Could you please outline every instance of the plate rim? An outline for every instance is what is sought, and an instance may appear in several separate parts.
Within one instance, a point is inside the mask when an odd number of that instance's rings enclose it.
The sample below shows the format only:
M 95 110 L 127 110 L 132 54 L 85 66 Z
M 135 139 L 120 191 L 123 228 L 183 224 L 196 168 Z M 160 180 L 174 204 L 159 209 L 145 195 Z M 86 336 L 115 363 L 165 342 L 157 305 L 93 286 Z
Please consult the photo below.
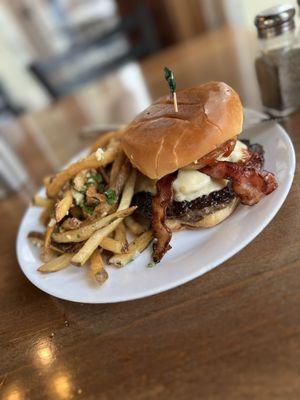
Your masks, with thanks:
M 291 169 L 289 175 L 289 180 L 276 209 L 267 215 L 261 224 L 251 231 L 251 234 L 246 237 L 233 248 L 232 251 L 227 251 L 225 256 L 217 258 L 218 259 L 207 264 L 201 269 L 187 275 L 182 278 L 172 282 L 157 286 L 151 289 L 145 289 L 138 294 L 133 293 L 132 295 L 124 296 L 115 296 L 111 299 L 96 301 L 86 299 L 65 297 L 51 288 L 46 288 L 38 282 L 31 278 L 29 274 L 27 276 L 26 269 L 22 267 L 21 255 L 21 247 L 22 245 L 21 240 L 22 232 L 25 228 L 24 223 L 28 214 L 32 207 L 31 205 L 28 205 L 23 215 L 17 232 L 16 253 L 19 266 L 22 272 L 31 283 L 40 290 L 57 298 L 78 303 L 95 304 L 107 304 L 114 303 L 137 300 L 143 298 L 149 297 L 178 287 L 203 275 L 209 271 L 222 264 L 238 253 L 250 243 L 261 233 L 276 215 L 281 208 L 286 199 L 292 185 L 294 177 L 296 165 L 296 157 L 294 147 L 290 137 L 284 128 L 276 122 L 276 126 L 284 137 L 290 149 L 291 163 Z M 265 118 L 267 114 L 245 107 L 243 112 L 251 114 L 258 118 Z M 69 163 L 81 156 L 87 150 L 82 150 L 70 159 Z

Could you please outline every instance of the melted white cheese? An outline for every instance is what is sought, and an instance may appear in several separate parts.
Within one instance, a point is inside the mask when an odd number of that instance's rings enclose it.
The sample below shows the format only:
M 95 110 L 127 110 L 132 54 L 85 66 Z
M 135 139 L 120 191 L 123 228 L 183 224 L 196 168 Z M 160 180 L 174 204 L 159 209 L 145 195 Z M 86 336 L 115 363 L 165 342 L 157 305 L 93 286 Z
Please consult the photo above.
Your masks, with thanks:
M 245 152 L 244 150 L 247 150 L 247 146 L 243 143 L 241 141 L 237 140 L 235 147 L 231 154 L 227 157 L 218 157 L 218 160 L 221 161 L 237 162 L 243 160 Z
M 174 200 L 179 201 L 191 201 L 199 197 L 210 194 L 211 192 L 223 189 L 227 185 L 228 181 L 224 179 L 213 179 L 207 175 L 192 169 L 179 169 L 177 177 L 173 182 L 172 187 L 173 185 Z M 156 181 L 148 178 L 140 174 L 138 177 L 135 189 L 135 192 L 143 191 L 152 193 L 152 195 L 156 195 Z M 247 146 L 238 140 L 233 151 L 228 157 L 219 157 L 218 160 L 221 161 L 237 162 L 243 159 Z
M 209 176 L 196 170 L 179 170 L 177 177 L 173 182 L 174 198 L 177 201 L 191 201 L 197 198 L 210 193 L 214 191 L 220 190 L 226 186 L 227 182 L 226 180 L 218 180 L 210 178 Z

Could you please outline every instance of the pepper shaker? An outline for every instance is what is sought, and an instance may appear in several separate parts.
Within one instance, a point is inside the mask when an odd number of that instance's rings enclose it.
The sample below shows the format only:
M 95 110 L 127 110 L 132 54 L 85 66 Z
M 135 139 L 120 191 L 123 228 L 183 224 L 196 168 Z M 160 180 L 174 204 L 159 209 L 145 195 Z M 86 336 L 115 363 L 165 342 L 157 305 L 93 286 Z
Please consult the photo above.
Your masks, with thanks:
M 266 112 L 274 116 L 286 116 L 293 112 L 300 107 L 300 43 L 295 31 L 295 8 L 289 5 L 282 5 L 267 9 L 256 16 L 255 23 L 257 30 L 260 48 L 259 53 L 255 61 L 255 67 L 263 104 Z

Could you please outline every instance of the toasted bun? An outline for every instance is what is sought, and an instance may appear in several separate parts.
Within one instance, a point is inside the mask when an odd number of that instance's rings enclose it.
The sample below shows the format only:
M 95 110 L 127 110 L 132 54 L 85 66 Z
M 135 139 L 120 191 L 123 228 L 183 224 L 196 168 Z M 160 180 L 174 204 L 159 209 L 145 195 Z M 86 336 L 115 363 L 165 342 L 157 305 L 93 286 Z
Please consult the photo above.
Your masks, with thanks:
M 194 223 L 190 223 L 178 220 L 167 220 L 167 225 L 173 232 L 185 229 L 209 228 L 218 224 L 230 216 L 236 208 L 239 203 L 239 198 L 235 197 L 225 208 L 216 211 L 206 216 L 202 219 Z
M 122 146 L 127 156 L 135 167 L 151 179 L 158 179 L 204 156 L 225 142 L 241 132 L 243 119 L 243 110 L 239 97 L 235 91 L 225 83 L 219 82 L 210 82 L 203 85 L 183 90 L 177 91 L 178 113 L 174 111 L 173 102 L 170 95 L 160 98 L 140 114 L 129 124 L 122 137 Z

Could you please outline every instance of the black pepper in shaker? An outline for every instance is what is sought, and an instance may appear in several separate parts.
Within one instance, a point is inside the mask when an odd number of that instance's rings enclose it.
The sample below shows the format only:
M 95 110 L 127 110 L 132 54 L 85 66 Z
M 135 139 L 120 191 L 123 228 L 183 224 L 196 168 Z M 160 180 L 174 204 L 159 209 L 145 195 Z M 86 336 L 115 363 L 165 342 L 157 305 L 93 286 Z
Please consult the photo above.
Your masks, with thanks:
M 283 5 L 267 9 L 256 16 L 255 23 L 257 29 L 260 47 L 259 53 L 255 61 L 255 67 L 263 104 L 266 111 L 272 115 L 277 116 L 285 116 L 290 114 L 300 107 L 300 43 L 295 33 L 295 24 L 294 20 L 295 12 L 295 8 L 289 5 Z

